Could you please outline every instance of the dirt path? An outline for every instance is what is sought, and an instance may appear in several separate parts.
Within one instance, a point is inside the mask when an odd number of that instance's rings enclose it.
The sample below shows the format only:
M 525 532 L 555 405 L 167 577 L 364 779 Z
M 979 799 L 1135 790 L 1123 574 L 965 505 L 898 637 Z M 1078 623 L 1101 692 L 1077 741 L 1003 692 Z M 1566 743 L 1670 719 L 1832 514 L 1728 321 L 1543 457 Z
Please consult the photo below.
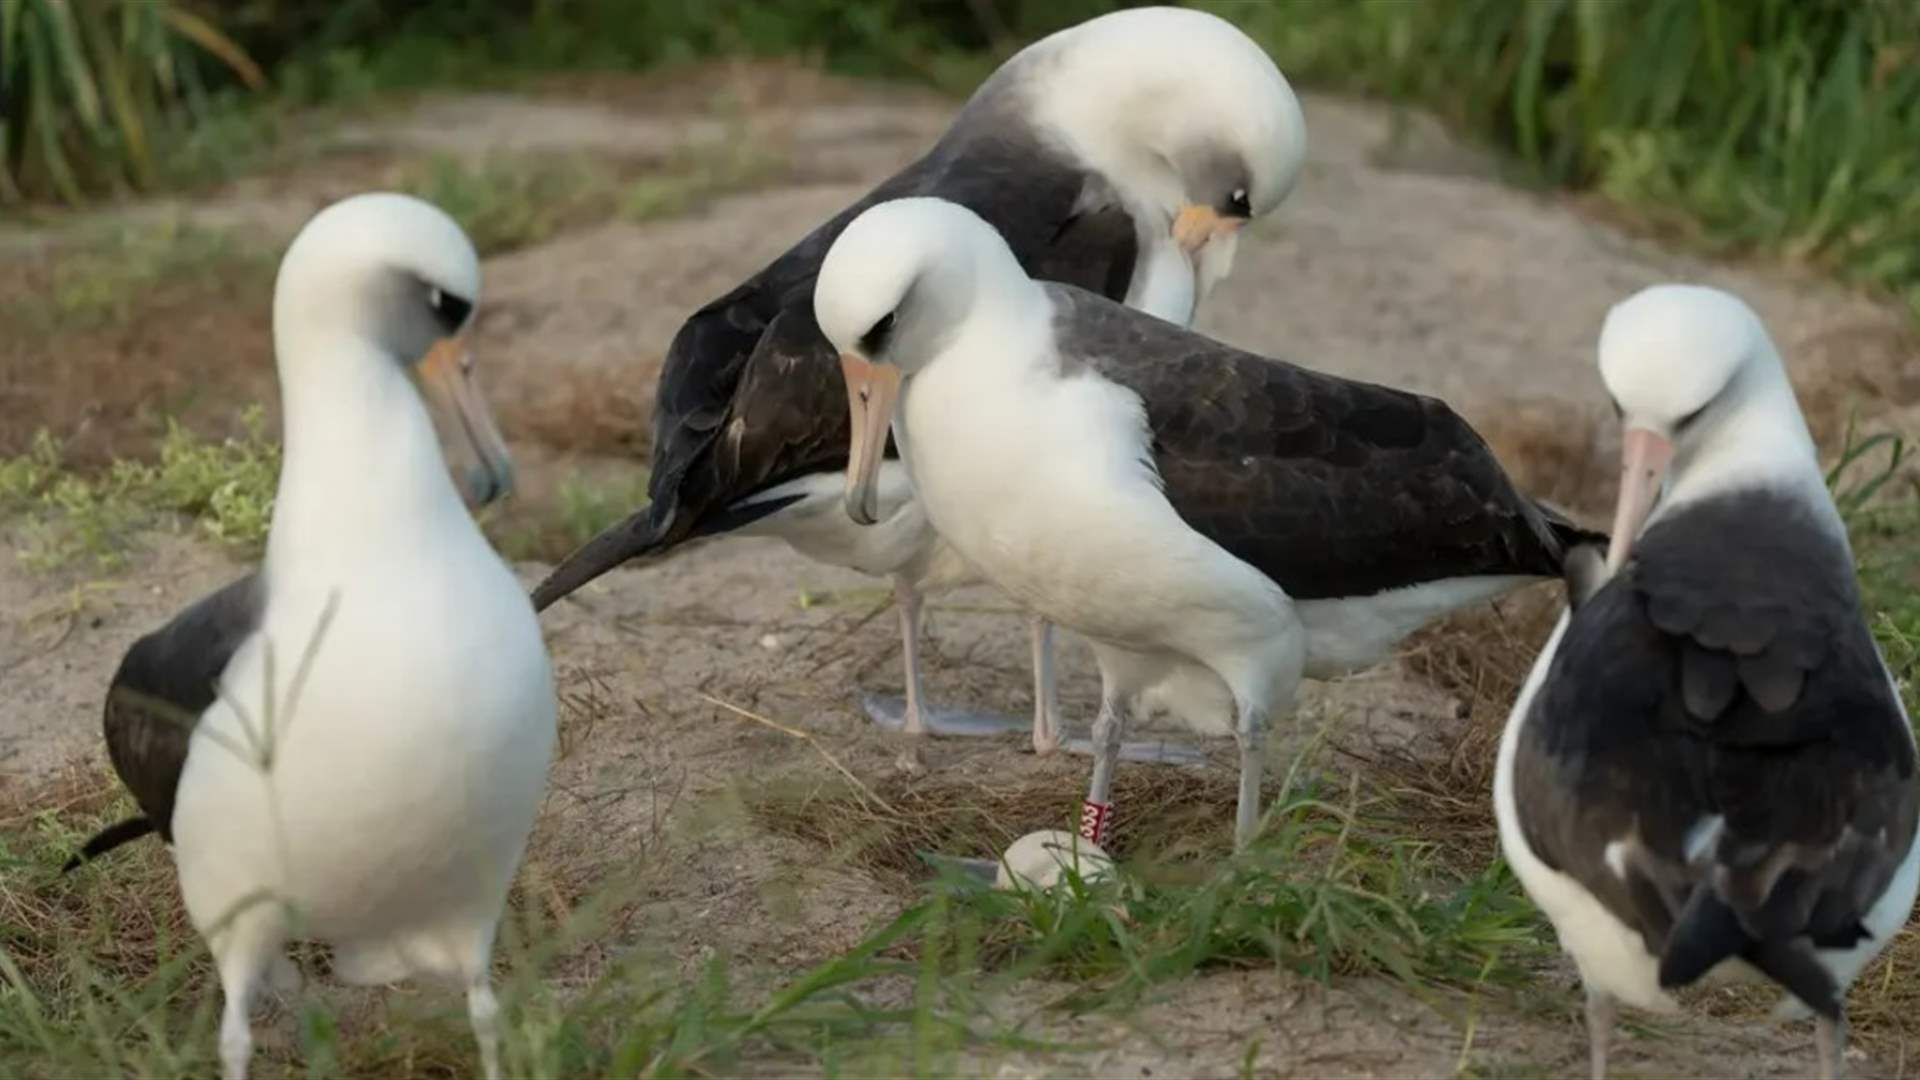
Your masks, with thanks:
M 1900 314 L 1885 305 L 1775 271 L 1711 265 L 1621 233 L 1561 198 L 1520 192 L 1426 122 L 1370 105 L 1315 97 L 1306 102 L 1313 159 L 1292 202 L 1242 242 L 1237 272 L 1203 312 L 1202 327 L 1248 349 L 1445 396 L 1485 432 L 1524 484 L 1583 509 L 1604 504 L 1610 478 L 1590 466 L 1608 413 L 1592 367 L 1593 338 L 1607 305 L 1642 285 L 1683 277 L 1736 289 L 1769 321 L 1825 439 L 1856 402 L 1874 416 L 1920 401 L 1920 368 Z M 568 746 L 532 857 L 541 871 L 581 892 L 609 868 L 643 866 L 648 898 L 634 924 L 636 938 L 690 972 L 717 950 L 778 972 L 847 948 L 901 902 L 892 888 L 798 840 L 770 835 L 742 810 L 744 793 L 778 783 L 824 783 L 832 774 L 813 748 L 716 705 L 724 701 L 806 731 L 862 778 L 893 777 L 901 747 L 871 734 L 851 691 L 897 691 L 898 646 L 878 583 L 804 561 L 776 543 L 738 540 L 610 575 L 548 615 L 548 637 L 569 696 Z M 406 114 L 337 131 L 313 168 L 277 174 L 183 206 L 186 214 L 281 242 L 315 206 L 379 176 L 395 157 L 428 152 L 579 152 L 641 165 L 681 153 L 686 139 L 772 138 L 784 159 L 779 182 L 666 220 L 588 225 L 489 262 L 479 337 L 490 387 L 538 487 L 638 444 L 661 351 L 685 312 L 743 277 L 929 142 L 951 107 L 923 96 L 788 73 L 732 82 L 732 112 L 716 120 L 710 96 L 647 85 L 540 98 L 493 95 L 429 100 Z M 970 1058 L 982 1075 L 1159 1075 L 1238 1071 L 1290 1076 L 1566 1073 L 1580 1070 L 1584 1043 L 1570 1009 L 1544 1019 L 1491 1005 L 1437 1010 L 1382 982 L 1341 979 L 1328 991 L 1274 973 L 1225 973 L 1166 987 L 1133 1018 L 1045 1021 L 1044 1034 L 1096 1050 Z M 8 690 L 0 721 L 0 783 L 23 784 L 97 745 L 97 696 L 127 643 L 186 602 L 239 570 L 232 558 L 191 537 L 163 537 L 105 583 L 79 570 L 44 576 L 0 559 L 0 676 Z M 940 599 L 932 616 L 928 690 L 937 699 L 1025 714 L 1030 707 L 1021 624 L 997 595 L 980 588 Z M 1620 1066 L 1636 1073 L 1794 1075 L 1811 1062 L 1809 1033 L 1696 1021 L 1621 1044 Z M 1453 721 L 1456 704 L 1400 667 L 1315 692 L 1322 711 L 1401 743 Z M 1079 786 L 1083 761 L 1038 761 L 1009 742 L 929 746 L 924 765 L 1029 785 Z M 1096 688 L 1088 655 L 1067 646 L 1062 697 L 1075 720 L 1090 716 Z M 265 363 L 264 340 L 222 342 L 235 363 Z M 1893 1070 L 1892 1060 L 1855 1061 L 1858 1076 Z M 25 251 L 37 239 L 19 232 L 3 239 Z

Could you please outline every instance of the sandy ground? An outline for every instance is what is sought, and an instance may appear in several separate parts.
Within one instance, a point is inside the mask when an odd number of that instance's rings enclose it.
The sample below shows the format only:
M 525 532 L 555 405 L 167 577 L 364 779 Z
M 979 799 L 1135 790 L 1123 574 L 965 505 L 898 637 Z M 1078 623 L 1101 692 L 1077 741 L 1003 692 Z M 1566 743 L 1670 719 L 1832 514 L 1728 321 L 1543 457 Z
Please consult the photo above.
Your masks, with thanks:
M 1920 401 L 1920 364 L 1898 311 L 1780 270 L 1713 265 L 1625 234 L 1563 198 L 1518 191 L 1426 120 L 1347 100 L 1308 98 L 1313 160 L 1293 200 L 1243 240 L 1236 273 L 1202 314 L 1202 328 L 1235 344 L 1322 368 L 1441 394 L 1481 427 L 1525 484 L 1581 508 L 1604 504 L 1610 478 L 1528 455 L 1542 424 L 1608 440 L 1591 344 L 1606 306 L 1640 286 L 1671 279 L 1703 280 L 1740 291 L 1769 321 L 1825 439 L 1852 406 L 1882 416 Z M 573 715 L 533 859 L 541 870 L 584 885 L 610 869 L 641 865 L 648 891 L 633 934 L 690 972 L 717 950 L 775 971 L 817 961 L 852 944 L 901 903 L 897 892 L 800 841 L 768 835 L 741 811 L 743 793 L 772 783 L 821 782 L 831 774 L 815 748 L 713 704 L 718 699 L 808 732 L 859 776 L 885 777 L 901 766 L 900 742 L 874 735 L 855 705 L 856 691 L 898 692 L 898 643 L 879 583 L 805 561 L 775 542 L 731 541 L 691 550 L 665 563 L 613 573 L 550 613 L 545 624 L 566 693 L 600 703 Z M 315 207 L 366 182 L 354 161 L 428 150 L 578 152 L 642 163 L 670 158 L 690 140 L 766 138 L 786 160 L 780 182 L 674 219 L 584 227 L 489 262 L 479 336 L 488 383 L 537 485 L 620 446 L 620 438 L 568 439 L 569 428 L 588 405 L 602 429 L 644 424 L 660 353 L 684 313 L 751 271 L 931 141 L 952 107 L 925 95 L 788 74 L 744 93 L 747 125 L 716 119 L 709 96 L 651 88 L 545 96 L 445 97 L 334 132 L 312 167 L 238 184 L 214 197 L 119 213 L 181 213 L 282 242 Z M 1035 1020 L 1042 1033 L 1088 1050 L 968 1057 L 982 1075 L 1213 1075 L 1252 1070 L 1282 1076 L 1573 1073 L 1584 1068 L 1584 1041 L 1571 1005 L 1525 1015 L 1495 1004 L 1435 1008 L 1384 982 L 1340 979 L 1328 990 L 1276 973 L 1213 974 L 1164 988 L 1132 1017 Z M 40 575 L 0 558 L 1 784 L 24 784 L 98 745 L 98 695 L 128 642 L 242 567 L 186 533 L 158 538 L 108 581 L 79 570 Z M 935 700 L 1026 715 L 1031 706 L 1021 622 L 990 589 L 942 597 L 931 616 L 927 687 Z M 1810 1034 L 1699 1020 L 1620 1040 L 1618 1067 L 1635 1075 L 1798 1075 L 1811 1065 Z M 1318 712 L 1403 744 L 1452 721 L 1458 705 L 1396 665 L 1314 695 Z M 1083 784 L 1084 759 L 1036 760 L 1015 740 L 927 746 L 923 766 L 1024 783 Z M 1068 643 L 1062 694 L 1070 719 L 1084 724 L 1096 695 L 1088 655 Z M 1856 1074 L 1890 1074 L 1904 1066 L 1880 1059 L 1855 1061 Z M 30 249 L 37 238 L 16 230 L 5 242 Z

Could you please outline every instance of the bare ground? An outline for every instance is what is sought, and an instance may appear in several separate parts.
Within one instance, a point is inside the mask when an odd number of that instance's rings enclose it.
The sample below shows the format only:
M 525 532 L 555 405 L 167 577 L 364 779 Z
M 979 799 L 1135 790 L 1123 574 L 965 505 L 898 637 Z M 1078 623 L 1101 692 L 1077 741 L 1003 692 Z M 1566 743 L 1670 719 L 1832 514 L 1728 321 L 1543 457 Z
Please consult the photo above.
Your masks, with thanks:
M 856 691 L 897 692 L 898 643 L 879 583 L 807 562 L 773 542 L 733 540 L 611 575 L 548 614 L 546 626 L 565 692 L 575 699 L 529 870 L 566 902 L 611 873 L 639 868 L 646 896 L 624 939 L 690 974 L 718 951 L 773 975 L 847 949 L 901 906 L 899 885 L 762 826 L 746 810 L 749 794 L 775 784 L 831 783 L 829 755 L 866 782 L 899 781 L 903 746 L 872 732 L 856 706 Z M 1587 512 L 1608 500 L 1606 408 L 1592 365 L 1593 338 L 1608 304 L 1653 281 L 1694 278 L 1736 289 L 1768 319 L 1828 447 L 1850 410 L 1912 421 L 1920 374 L 1908 325 L 1893 307 L 1781 270 L 1711 264 L 1619 231 L 1564 198 L 1521 192 L 1426 121 L 1365 103 L 1310 97 L 1313 164 L 1286 208 L 1243 240 L 1237 273 L 1203 313 L 1202 327 L 1245 348 L 1445 396 L 1481 428 L 1524 485 Z M 489 262 L 479 338 L 490 389 L 538 493 L 569 471 L 643 454 L 652 382 L 664 346 L 686 311 L 733 284 L 929 142 L 951 107 L 919 93 L 841 83 L 805 73 L 734 69 L 675 86 L 655 80 L 580 85 L 547 95 L 432 98 L 399 115 L 317 134 L 310 155 L 209 197 L 123 210 L 232 227 L 273 249 L 324 201 L 390 177 L 397 164 L 433 151 L 477 156 L 503 148 L 588 154 L 644 169 L 703 139 L 765 138 L 781 147 L 782 177 L 760 190 L 721 198 L 682 218 L 588 224 Z M 1534 1009 L 1495 999 L 1424 1001 L 1385 980 L 1341 979 L 1324 988 L 1279 972 L 1225 972 L 1165 986 L 1138 1013 L 1073 1018 L 1030 1009 L 1029 1031 L 1069 1050 L 977 1052 L 963 1066 L 982 1075 L 1204 1075 L 1357 1076 L 1573 1074 L 1584 1068 L 1584 1044 L 1567 973 L 1552 976 Z M 27 786 L 97 746 L 98 695 L 128 642 L 242 567 L 226 552 L 188 534 L 158 536 L 108 581 L 80 569 L 41 575 L 0 559 L 1 783 Z M 997 594 L 978 588 L 940 599 L 931 618 L 927 687 L 936 700 L 1026 715 L 1031 706 L 1021 623 Z M 1624 1073 L 1798 1076 L 1811 1064 L 1810 1031 L 1696 1018 L 1622 1036 L 1615 1057 Z M 218 411 L 270 390 L 265 319 L 217 313 L 211 336 L 184 317 L 71 342 L 104 355 L 103 371 L 158 356 L 162 367 L 238 372 L 207 407 Z M 1399 664 L 1333 687 L 1312 687 L 1307 716 L 1333 719 L 1352 742 L 1423 750 L 1457 729 L 1467 705 L 1420 676 L 1421 665 Z M 1000 784 L 1081 786 L 1084 759 L 1037 760 L 1015 740 L 926 746 L 920 766 Z M 1066 646 L 1062 690 L 1069 718 L 1089 717 L 1097 689 L 1085 651 Z M 22 424 L 92 419 L 81 387 L 50 397 L 0 435 L 17 446 Z M 12 229 L 0 245 L 28 260 L 60 259 L 68 232 Z M 1905 1033 L 1892 1033 L 1852 1066 L 1864 1076 L 1906 1072 Z M 814 745 L 734 711 L 740 709 L 814 736 Z

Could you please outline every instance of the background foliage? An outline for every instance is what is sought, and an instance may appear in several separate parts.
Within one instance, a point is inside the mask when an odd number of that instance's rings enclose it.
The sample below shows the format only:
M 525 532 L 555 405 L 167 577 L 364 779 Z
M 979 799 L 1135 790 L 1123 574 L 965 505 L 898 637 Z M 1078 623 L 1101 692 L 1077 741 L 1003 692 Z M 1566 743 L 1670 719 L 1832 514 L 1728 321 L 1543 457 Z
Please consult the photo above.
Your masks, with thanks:
M 1920 8 L 1909 0 L 1325 0 L 1197 2 L 1247 27 L 1296 81 L 1417 102 L 1505 148 L 1540 180 L 1598 190 L 1653 225 L 1680 231 L 1717 250 L 1773 252 L 1898 292 L 1920 311 Z M 430 86 L 495 84 L 555 74 L 634 70 L 721 55 L 802 56 L 847 73 L 924 79 L 961 91 L 1017 44 L 1119 5 L 1105 0 L 600 0 L 214 0 L 194 7 L 177 0 L 0 0 L 0 200 L 72 201 L 221 174 L 222 151 L 270 134 L 260 123 L 236 125 L 231 112 L 354 102 Z

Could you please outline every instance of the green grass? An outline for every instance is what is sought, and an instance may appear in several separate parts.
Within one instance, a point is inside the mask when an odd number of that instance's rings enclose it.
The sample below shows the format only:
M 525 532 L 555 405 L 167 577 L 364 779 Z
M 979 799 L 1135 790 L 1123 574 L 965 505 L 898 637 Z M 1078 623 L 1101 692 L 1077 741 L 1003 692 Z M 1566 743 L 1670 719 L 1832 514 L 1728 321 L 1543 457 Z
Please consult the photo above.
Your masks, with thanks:
M 171 422 L 153 463 L 120 460 L 102 474 L 84 475 L 66 468 L 58 441 L 42 431 L 28 453 L 0 461 L 0 507 L 14 519 L 19 537 L 16 553 L 33 570 L 50 570 L 78 562 L 103 570 L 122 564 L 142 532 L 184 515 L 207 534 L 244 552 L 258 552 L 265 542 L 279 468 L 280 448 L 265 432 L 264 412 L 256 406 L 243 413 L 243 434 L 220 442 L 205 440 Z
M 445 154 L 435 155 L 402 175 L 395 187 L 438 205 L 462 224 L 482 255 L 498 254 L 539 243 L 570 227 L 616 217 L 634 221 L 690 213 L 713 199 L 766 183 L 780 172 L 785 159 L 734 133 L 713 142 L 692 147 L 661 164 L 630 170 L 586 155 L 494 154 L 475 161 Z M 622 177 L 624 171 L 639 172 L 635 178 Z
M 126 323 L 155 293 L 173 283 L 212 280 L 231 281 L 244 276 L 270 275 L 275 257 L 238 231 L 197 225 L 176 216 L 152 222 L 86 226 L 52 240 L 58 251 L 51 260 L 45 289 L 36 289 L 30 297 L 0 299 L 0 318 L 10 332 L 41 338 Z
M 101 777 L 77 777 L 60 810 L 18 815 L 0 829 L 0 1074 L 28 1079 L 86 1075 L 203 1076 L 217 1070 L 218 987 L 210 963 L 178 904 L 169 857 L 161 845 L 148 840 L 68 876 L 57 867 L 87 832 L 131 811 L 124 797 L 105 795 Z M 768 984 L 742 990 L 734 981 L 751 968 L 718 956 L 693 980 L 681 981 L 673 963 L 636 948 L 588 980 L 552 985 L 553 970 L 608 933 L 616 915 L 642 898 L 637 887 L 612 881 L 556 918 L 530 902 L 511 909 L 502 931 L 503 1064 L 510 1076 L 728 1075 L 744 1055 L 808 1065 L 830 1054 L 875 1054 L 867 1042 L 906 1014 L 869 1008 L 853 991 L 880 979 L 912 973 L 911 964 L 882 956 L 913 934 L 924 916 L 910 911 L 843 954 Z M 356 1032 L 342 1005 L 310 983 L 278 1021 L 293 1032 L 290 1047 L 263 1042 L 255 1060 L 262 1076 L 470 1074 L 476 1065 L 462 1000 L 452 991 L 387 996 L 380 1031 Z
M 568 224 L 606 214 L 612 203 L 614 181 L 592 160 L 583 156 L 494 154 L 473 163 L 451 155 L 438 154 L 404 174 L 395 185 L 398 190 L 413 194 L 444 209 L 462 225 L 480 253 L 487 255 L 514 250 L 547 239 Z
M 942 878 L 846 952 L 780 972 L 717 956 L 690 982 L 677 977 L 675 960 L 629 942 L 584 982 L 577 974 L 584 949 L 597 956 L 646 894 L 640 881 L 607 880 L 556 915 L 538 882 L 524 876 L 502 933 L 504 1062 L 513 1076 L 732 1075 L 745 1066 L 883 1075 L 950 1073 L 960 1053 L 1075 1050 L 1050 1039 L 1050 1018 L 1095 1009 L 1121 1012 L 1175 980 L 1218 967 L 1285 969 L 1321 982 L 1345 974 L 1386 974 L 1422 991 L 1512 986 L 1541 950 L 1537 920 L 1502 869 L 1448 884 L 1423 848 L 1384 835 L 1352 788 L 1322 791 L 1295 773 L 1252 850 L 1214 865 L 1131 861 L 1116 878 L 1090 883 L 1072 877 L 1053 891 L 997 892 Z M 90 831 L 131 809 L 99 773 L 74 773 L 64 790 L 36 794 L 44 810 L 0 805 L 0 1073 L 31 1078 L 89 1074 L 196 1076 L 213 1067 L 218 991 L 205 952 L 182 917 L 166 850 L 148 841 L 67 876 L 56 868 Z M 459 998 L 447 991 L 385 996 L 373 1024 L 312 984 L 291 1006 L 291 1045 L 262 1044 L 262 1075 L 364 1075 L 471 1070 L 472 1048 Z M 1009 1015 L 1007 1000 L 1030 1001 L 1035 990 L 1051 1004 Z
M 1850 431 L 1846 450 L 1829 479 L 1847 521 L 1859 568 L 1862 599 L 1877 641 L 1902 690 L 1910 718 L 1920 724 L 1920 542 L 1920 473 L 1913 468 L 1912 453 L 1902 437 L 1887 433 L 1856 439 Z
M 1337 976 L 1382 975 L 1419 989 L 1515 985 L 1543 954 L 1541 922 L 1502 865 L 1466 880 L 1453 879 L 1428 844 L 1399 836 L 1353 794 L 1297 781 L 1267 811 L 1264 833 L 1249 850 L 1231 858 L 1163 864 L 1138 859 L 1121 878 L 1087 883 L 1071 877 L 1063 888 L 1045 892 L 977 890 L 962 893 L 943 923 L 949 933 L 935 951 L 954 960 L 950 974 L 963 975 L 973 963 L 1001 973 L 1003 982 L 1044 976 L 1072 987 L 1060 1002 L 1071 1009 L 1130 1004 L 1151 990 L 1211 968 L 1279 968 L 1323 983 Z
M 1920 7 L 1901 0 L 1824 3 L 1779 0 L 1434 0 L 1426 3 L 1282 4 L 1203 4 L 1242 23 L 1271 49 L 1284 70 L 1304 80 L 1375 93 L 1426 106 L 1514 153 L 1545 181 L 1595 189 L 1650 224 L 1667 227 L 1715 251 L 1764 253 L 1825 267 L 1843 277 L 1890 290 L 1920 312 L 1920 193 L 1909 180 L 1920 171 Z
M 649 472 L 638 467 L 616 477 L 591 480 L 576 472 L 565 477 L 550 504 L 528 508 L 515 502 L 497 511 L 490 507 L 482 516 L 483 527 L 502 554 L 509 559 L 557 561 L 570 554 L 587 541 L 646 505 Z
M 1241 22 L 1297 81 L 1381 95 L 1426 106 L 1510 151 L 1545 181 L 1597 190 L 1642 220 L 1726 252 L 1759 252 L 1810 263 L 1899 295 L 1920 311 L 1920 159 L 1920 7 L 1903 0 L 1459 0 L 1254 3 L 1199 0 L 1199 5 Z M 354 0 L 323 6 L 292 2 L 224 10 L 232 43 L 211 53 L 234 63 L 245 52 L 262 59 L 275 89 L 248 113 L 206 107 L 138 139 L 107 134 L 116 94 L 68 94 L 90 151 L 112 162 L 167 155 L 135 150 L 149 142 L 207 174 L 278 126 L 247 119 L 314 104 L 354 103 L 426 87 L 508 85 L 549 74 L 638 70 L 714 56 L 803 56 L 853 74 L 917 77 L 960 91 L 1020 43 L 1119 5 L 1109 0 L 853 0 L 745 0 L 719 8 L 686 0 L 475 3 L 447 0 L 404 6 Z M 548 214 L 531 195 L 557 189 L 563 204 L 580 193 L 560 163 L 501 183 L 501 204 L 477 215 L 509 245 L 539 233 Z M 214 27 L 186 34 L 179 7 L 82 1 L 68 38 L 105 41 L 79 24 L 119 9 L 153 9 L 120 38 L 157 56 L 210 46 Z M 14 54 L 68 75 L 70 50 L 37 29 L 60 19 L 49 0 L 8 0 L 25 6 L 31 47 Z M 217 84 L 222 65 L 175 61 L 187 85 Z M 18 152 L 49 126 L 15 119 L 1 135 Z M 454 198 L 474 197 L 461 178 L 428 175 L 421 182 Z M 54 101 L 39 90 L 15 101 Z M 37 87 L 29 70 L 14 82 Z

